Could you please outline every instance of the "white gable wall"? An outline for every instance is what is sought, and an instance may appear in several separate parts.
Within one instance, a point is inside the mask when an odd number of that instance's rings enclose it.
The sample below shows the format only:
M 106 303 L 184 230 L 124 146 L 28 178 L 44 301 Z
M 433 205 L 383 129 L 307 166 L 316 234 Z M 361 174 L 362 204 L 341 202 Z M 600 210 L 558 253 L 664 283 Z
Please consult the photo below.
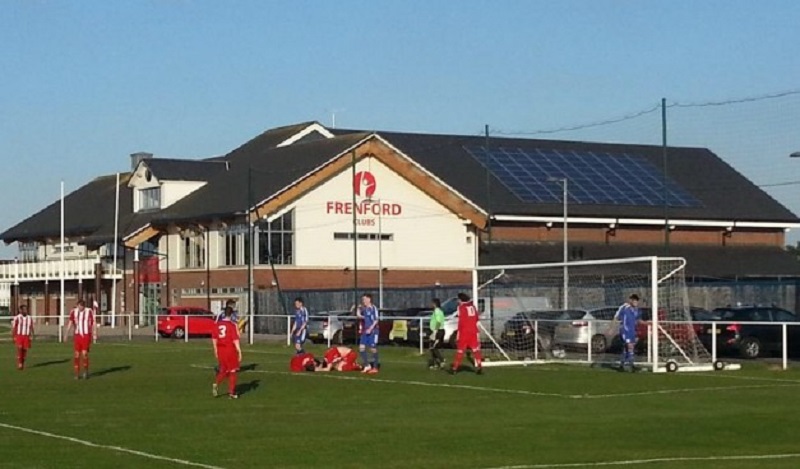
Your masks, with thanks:
M 377 268 L 379 264 L 379 243 L 382 254 L 382 265 L 387 268 L 456 269 L 468 269 L 474 266 L 474 239 L 463 220 L 374 158 L 366 158 L 357 163 L 357 172 L 367 171 L 374 176 L 375 190 L 372 199 L 380 202 L 366 203 L 371 209 L 357 216 L 359 233 L 378 234 L 379 226 L 382 233 L 394 235 L 392 240 L 358 240 L 358 266 L 366 268 Z M 338 268 L 353 267 L 353 239 L 334 239 L 334 233 L 351 233 L 353 229 L 352 203 L 353 181 L 352 172 L 348 169 L 307 194 L 289 208 L 294 209 L 295 232 L 295 267 Z M 362 195 L 356 198 L 357 204 L 363 204 L 366 193 L 362 187 Z
M 207 182 L 187 181 L 164 181 L 161 185 L 161 207 L 162 209 L 166 208 L 204 186 Z

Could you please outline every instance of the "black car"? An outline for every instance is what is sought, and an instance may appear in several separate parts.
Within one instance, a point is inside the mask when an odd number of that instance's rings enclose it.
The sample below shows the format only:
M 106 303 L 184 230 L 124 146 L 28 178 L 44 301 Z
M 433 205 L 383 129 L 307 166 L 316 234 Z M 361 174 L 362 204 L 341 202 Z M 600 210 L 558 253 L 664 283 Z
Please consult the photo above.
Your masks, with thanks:
M 518 313 L 505 322 L 500 336 L 503 347 L 511 351 L 532 353 L 534 341 L 538 337 L 539 351 L 550 351 L 553 345 L 553 340 L 556 324 L 555 320 L 561 315 L 562 311 L 530 311 Z
M 738 354 L 745 358 L 752 359 L 762 357 L 770 353 L 781 353 L 783 345 L 781 323 L 791 323 L 787 329 L 787 338 L 790 351 L 796 352 L 800 351 L 800 319 L 796 314 L 781 308 L 765 306 L 746 306 L 736 307 L 717 308 L 712 312 L 715 320 L 719 320 L 721 324 L 716 324 L 717 353 L 727 353 Z M 706 349 L 711 350 L 713 337 L 712 325 L 706 324 L 700 337 Z

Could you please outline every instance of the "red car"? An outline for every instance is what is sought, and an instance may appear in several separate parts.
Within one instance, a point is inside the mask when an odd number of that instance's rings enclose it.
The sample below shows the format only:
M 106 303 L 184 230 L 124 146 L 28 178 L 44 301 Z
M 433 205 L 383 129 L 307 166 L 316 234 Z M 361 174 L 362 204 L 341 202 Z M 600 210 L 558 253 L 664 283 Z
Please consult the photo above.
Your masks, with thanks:
M 173 306 L 168 308 L 162 308 L 161 315 L 158 316 L 157 323 L 158 333 L 163 337 L 172 337 L 178 339 L 183 339 L 187 334 L 190 336 L 210 336 L 215 325 L 215 315 L 204 308 L 192 307 Z

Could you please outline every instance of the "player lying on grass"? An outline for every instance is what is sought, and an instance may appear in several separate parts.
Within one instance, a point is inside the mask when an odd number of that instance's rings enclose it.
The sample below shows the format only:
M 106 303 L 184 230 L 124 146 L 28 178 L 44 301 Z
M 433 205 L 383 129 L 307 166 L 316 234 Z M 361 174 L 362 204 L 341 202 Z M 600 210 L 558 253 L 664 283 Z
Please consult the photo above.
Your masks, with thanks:
M 314 371 L 317 366 L 317 361 L 313 355 L 304 351 L 303 353 L 297 353 L 291 358 L 290 363 L 290 371 L 295 372 Z M 311 367 L 310 371 L 308 368 Z
M 313 372 L 318 371 L 322 372 L 333 371 L 359 371 L 363 368 L 357 363 L 358 358 L 358 354 L 353 350 L 347 347 L 341 346 L 335 346 L 325 351 L 323 360 L 317 360 L 312 354 L 305 352 L 294 355 L 290 361 L 290 371 L 295 372 L 301 372 L 306 371 Z

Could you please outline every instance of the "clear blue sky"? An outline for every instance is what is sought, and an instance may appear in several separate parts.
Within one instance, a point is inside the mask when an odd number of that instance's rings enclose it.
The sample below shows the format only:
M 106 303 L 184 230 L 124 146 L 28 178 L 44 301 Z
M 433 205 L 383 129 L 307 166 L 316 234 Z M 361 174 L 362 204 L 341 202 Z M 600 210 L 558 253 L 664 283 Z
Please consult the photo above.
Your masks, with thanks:
M 486 123 L 499 130 L 545 129 L 614 117 L 654 105 L 663 96 L 675 101 L 707 101 L 800 88 L 800 1 L 685 1 L 663 2 L 617 1 L 304 2 L 111 1 L 7 1 L 0 3 L 0 153 L 4 177 L 0 189 L 0 231 L 56 200 L 62 178 L 70 191 L 98 175 L 128 169 L 128 153 L 143 150 L 162 156 L 195 157 L 223 154 L 269 127 L 313 119 L 329 124 L 334 110 L 340 127 L 474 134 Z M 731 163 L 760 184 L 800 179 L 800 166 L 765 162 L 744 157 Z M 794 133 L 795 143 L 782 134 L 765 142 L 779 154 L 800 144 L 800 106 L 792 105 L 779 123 Z M 798 212 L 791 199 L 800 199 L 800 185 L 777 197 Z M 619 138 L 638 139 L 638 127 Z M 12 257 L 15 251 L 0 247 L 0 257 Z M 731 129 L 716 136 L 733 137 L 738 133 Z M 772 115 L 762 115 L 765 127 Z

